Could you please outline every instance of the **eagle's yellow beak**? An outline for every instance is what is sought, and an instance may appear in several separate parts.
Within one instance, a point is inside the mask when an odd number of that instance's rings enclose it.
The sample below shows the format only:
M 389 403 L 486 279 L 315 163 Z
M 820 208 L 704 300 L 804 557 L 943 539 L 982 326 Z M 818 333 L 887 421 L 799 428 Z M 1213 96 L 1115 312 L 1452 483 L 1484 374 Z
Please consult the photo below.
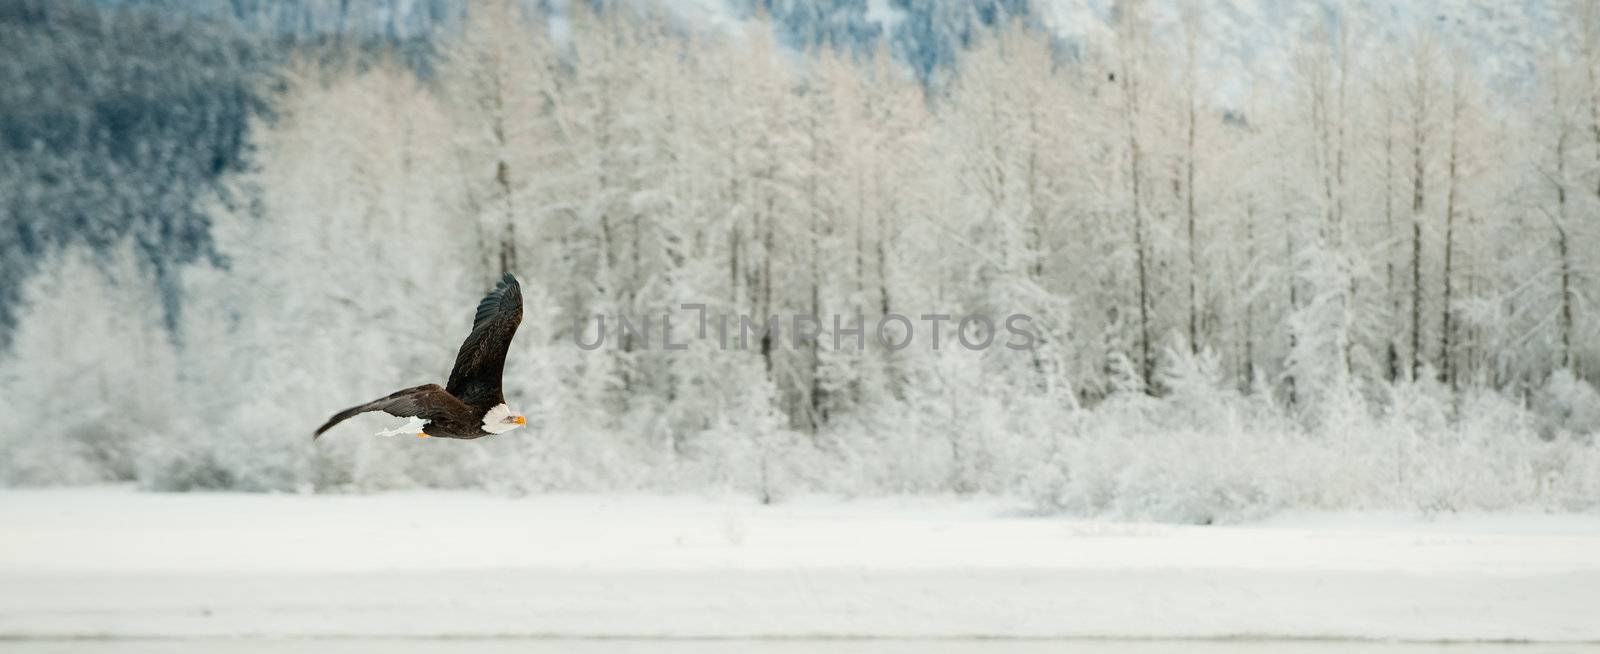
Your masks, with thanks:
M 525 425 L 527 421 L 524 416 L 519 415 L 515 417 L 514 421 L 519 425 Z

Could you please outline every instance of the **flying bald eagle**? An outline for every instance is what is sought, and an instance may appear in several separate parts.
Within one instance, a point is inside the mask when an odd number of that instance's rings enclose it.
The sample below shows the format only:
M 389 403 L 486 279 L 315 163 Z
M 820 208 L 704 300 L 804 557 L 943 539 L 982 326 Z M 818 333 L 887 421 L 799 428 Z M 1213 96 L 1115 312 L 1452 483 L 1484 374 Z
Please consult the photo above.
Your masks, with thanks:
M 459 350 L 446 387 L 430 384 L 404 389 L 379 399 L 341 411 L 315 431 L 314 440 L 335 425 L 353 416 L 370 411 L 381 411 L 394 416 L 413 419 L 407 424 L 425 428 L 415 436 L 472 439 L 508 432 L 526 424 L 525 416 L 511 413 L 502 394 L 502 375 L 509 345 L 522 318 L 522 300 L 519 282 L 508 272 L 492 291 L 478 303 L 472 329 Z

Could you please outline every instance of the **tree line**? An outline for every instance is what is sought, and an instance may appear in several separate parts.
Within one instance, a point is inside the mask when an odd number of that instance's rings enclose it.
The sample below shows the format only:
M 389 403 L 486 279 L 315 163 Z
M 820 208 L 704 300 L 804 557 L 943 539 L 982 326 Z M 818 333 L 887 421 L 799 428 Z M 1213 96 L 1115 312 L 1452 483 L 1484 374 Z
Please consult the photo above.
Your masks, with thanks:
M 1071 46 L 1022 19 L 972 37 L 949 78 L 919 76 L 882 42 L 874 49 L 787 45 L 760 19 L 729 30 L 690 25 L 650 8 L 575 6 L 556 17 L 512 2 L 477 2 L 422 75 L 399 56 L 302 57 L 277 78 L 270 114 L 252 119 L 245 166 L 201 202 L 221 263 L 184 269 L 185 310 L 169 352 L 154 338 L 139 350 L 172 370 L 170 399 L 148 418 L 205 455 L 157 457 L 157 487 L 448 484 L 517 461 L 522 487 L 738 485 L 958 491 L 1046 487 L 1052 505 L 1117 496 L 1113 462 L 1149 461 L 1118 438 L 1178 433 L 1152 449 L 1173 457 L 1190 432 L 1172 416 L 1198 416 L 1216 440 L 1263 448 L 1332 447 L 1351 420 L 1399 420 L 1370 427 L 1363 464 L 1400 474 L 1370 480 L 1371 488 L 1435 483 L 1408 466 L 1473 465 L 1461 435 L 1518 415 L 1491 446 L 1538 458 L 1541 436 L 1585 457 L 1595 398 L 1594 235 L 1600 203 L 1600 34 L 1591 3 L 1578 5 L 1521 90 L 1489 83 L 1454 41 L 1424 25 L 1396 36 L 1352 6 L 1336 20 L 1302 25 L 1285 68 L 1248 75 L 1235 93 L 1220 93 L 1206 15 L 1191 6 L 1170 24 L 1141 1 L 1117 2 L 1109 28 Z M 288 438 L 348 397 L 447 370 L 473 300 L 504 271 L 520 275 L 529 298 L 506 383 L 552 438 L 469 451 L 336 438 L 320 451 Z M 888 315 L 1031 316 L 1032 348 L 825 348 L 832 322 L 801 348 L 763 338 L 747 350 L 648 348 L 627 331 L 594 349 L 583 317 L 664 315 L 688 303 L 727 316 L 842 315 L 879 326 Z M 1393 451 L 1396 432 L 1442 439 L 1428 457 Z M 46 318 L 17 338 L 42 352 L 61 333 Z M 1494 488 L 1545 489 L 1531 463 Z M 608 461 L 645 462 L 641 479 L 613 479 Z M 173 405 L 206 420 L 174 418 Z

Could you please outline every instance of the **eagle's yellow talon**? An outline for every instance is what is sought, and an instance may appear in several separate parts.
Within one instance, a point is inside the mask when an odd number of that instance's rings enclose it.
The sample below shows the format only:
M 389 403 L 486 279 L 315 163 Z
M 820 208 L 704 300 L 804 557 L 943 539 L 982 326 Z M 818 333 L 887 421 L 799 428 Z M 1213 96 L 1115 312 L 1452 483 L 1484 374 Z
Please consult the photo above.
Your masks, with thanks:
M 426 438 L 430 436 L 424 432 L 420 432 L 416 434 L 417 439 L 418 438 Z

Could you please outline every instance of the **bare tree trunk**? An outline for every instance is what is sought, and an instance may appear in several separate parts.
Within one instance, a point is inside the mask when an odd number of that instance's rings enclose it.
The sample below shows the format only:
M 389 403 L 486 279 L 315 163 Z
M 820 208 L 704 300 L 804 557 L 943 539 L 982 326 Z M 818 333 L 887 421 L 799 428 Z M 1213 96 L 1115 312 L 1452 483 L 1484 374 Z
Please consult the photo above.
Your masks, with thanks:
M 1187 119 L 1187 154 L 1185 158 L 1186 194 L 1186 203 L 1185 210 L 1187 230 L 1189 266 L 1188 292 L 1189 296 L 1189 318 L 1188 327 L 1191 352 L 1197 354 L 1199 350 L 1199 311 L 1198 284 L 1199 270 L 1196 241 L 1195 178 L 1196 165 L 1195 160 L 1197 153 L 1195 145 L 1196 115 L 1193 84 L 1191 79 L 1189 93 Z M 1191 47 L 1190 59 L 1195 56 Z
M 1140 374 L 1146 393 L 1153 393 L 1154 361 L 1151 355 L 1151 330 L 1149 275 L 1146 227 L 1141 195 L 1141 171 L 1143 157 L 1138 134 L 1139 110 L 1139 89 L 1135 73 L 1140 45 L 1139 2 L 1129 2 L 1122 6 L 1121 45 L 1121 83 L 1124 104 L 1123 109 L 1129 149 L 1130 205 L 1133 221 L 1133 236 L 1135 248 L 1139 329 Z
M 1413 136 L 1412 248 L 1411 257 L 1412 276 L 1411 347 L 1411 379 L 1417 379 L 1422 365 L 1422 306 L 1424 301 L 1422 279 L 1422 222 L 1425 203 L 1425 187 L 1426 165 L 1424 154 L 1426 135 L 1424 125 L 1427 107 L 1425 80 L 1422 73 L 1422 64 L 1418 62 L 1417 85 L 1414 90 L 1412 126 Z
M 1394 217 L 1393 203 L 1394 193 L 1394 145 L 1393 126 L 1394 105 L 1391 101 L 1386 103 L 1384 149 L 1385 147 L 1385 166 L 1384 253 L 1385 257 L 1386 293 L 1389 301 L 1391 321 L 1400 314 L 1400 297 L 1395 288 Z M 1400 377 L 1400 360 L 1396 338 L 1392 334 L 1386 338 L 1387 380 L 1392 383 Z
M 1572 348 L 1573 316 L 1571 280 L 1573 276 L 1573 267 L 1570 255 L 1570 246 L 1568 233 L 1563 227 L 1559 232 L 1558 250 L 1561 261 L 1560 285 L 1561 289 L 1560 331 L 1562 358 L 1563 366 L 1569 369 L 1575 369 L 1575 362 Z M 1561 193 L 1563 209 L 1565 204 L 1564 189 Z
M 1591 1 L 1582 3 L 1581 29 L 1580 33 L 1583 39 L 1582 60 L 1588 78 L 1590 95 L 1588 104 L 1591 118 L 1590 131 L 1596 148 L 1595 152 L 1596 164 L 1600 166 L 1600 83 L 1596 69 L 1600 55 L 1596 50 L 1600 29 L 1600 4 Z M 1565 365 L 1576 375 L 1580 374 L 1573 359 L 1570 343 L 1573 324 L 1571 291 L 1570 287 L 1572 267 L 1568 254 L 1565 232 L 1563 232 L 1562 256 L 1563 260 L 1563 293 L 1564 353 Z M 1596 177 L 1596 198 L 1600 200 L 1600 177 Z
M 1040 182 L 1038 145 L 1043 137 L 1039 134 L 1037 108 L 1029 106 L 1029 150 L 1026 179 L 1028 206 L 1028 222 L 1027 226 L 1028 246 L 1031 256 L 1027 269 L 1030 280 L 1037 284 L 1043 284 L 1044 258 L 1044 212 L 1042 208 L 1047 201 L 1040 197 Z
M 1244 362 L 1243 371 L 1245 378 L 1245 387 L 1247 391 L 1253 391 L 1255 378 L 1255 357 L 1254 328 L 1255 310 L 1254 293 L 1247 295 L 1244 320 Z M 1246 207 L 1246 243 L 1247 247 L 1246 270 L 1254 271 L 1256 266 L 1255 209 L 1253 200 L 1248 200 Z M 1253 286 L 1255 274 L 1251 273 L 1246 280 L 1247 285 Z
M 880 319 L 890 314 L 893 305 L 887 273 L 887 254 L 892 232 L 889 222 L 893 217 L 893 206 L 887 207 L 880 201 L 876 217 L 876 226 L 875 261 L 878 284 L 878 304 Z M 899 400 L 904 398 L 904 389 L 891 351 L 883 348 L 882 352 L 885 374 L 891 395 Z M 876 187 L 881 194 L 884 188 L 880 178 Z M 861 327 L 866 330 L 866 324 Z
M 496 180 L 499 187 L 503 216 L 503 232 L 500 245 L 500 253 L 499 262 L 502 273 L 511 272 L 517 269 L 515 225 L 515 211 L 512 196 L 509 165 L 506 161 L 502 160 L 497 162 Z
M 810 314 L 820 322 L 822 273 L 821 264 L 821 249 L 825 226 L 821 207 L 818 175 L 823 166 L 819 127 L 814 119 L 810 124 L 812 170 L 808 180 L 808 211 L 810 215 L 810 275 L 811 279 Z M 810 380 L 805 425 L 813 434 L 824 422 L 823 408 L 826 400 L 821 379 L 821 361 L 820 336 L 810 339 L 809 351 Z
M 1573 266 L 1570 255 L 1571 248 L 1567 222 L 1567 199 L 1565 173 L 1565 160 L 1567 145 L 1567 132 L 1563 124 L 1557 139 L 1556 156 L 1557 161 L 1555 178 L 1558 204 L 1555 223 L 1560 271 L 1560 293 L 1561 301 L 1558 318 L 1562 366 L 1569 369 L 1575 368 L 1572 347 L 1573 315 L 1571 282 L 1573 274 Z
M 515 209 L 510 164 L 506 159 L 509 148 L 509 138 L 505 122 L 508 109 L 504 95 L 504 83 L 497 68 L 493 83 L 493 100 L 491 129 L 496 149 L 495 181 L 501 210 L 503 231 L 500 242 L 499 265 L 501 274 L 512 272 L 516 269 Z
M 1198 67 L 1197 62 L 1200 18 L 1193 6 L 1185 6 L 1181 16 L 1184 39 L 1184 95 L 1186 124 L 1184 166 L 1184 212 L 1187 236 L 1188 274 L 1188 339 L 1192 355 L 1200 351 L 1199 319 L 1199 268 L 1196 235 L 1196 188 L 1197 150 L 1196 146 L 1197 114 L 1196 100 L 1198 80 Z
M 862 173 L 858 171 L 856 180 L 857 202 L 855 221 L 855 284 L 857 296 L 864 297 L 866 284 L 865 274 L 865 250 L 866 246 L 864 225 L 866 220 L 866 213 L 865 203 L 867 192 Z
M 1453 92 L 1451 114 L 1451 141 L 1447 164 L 1448 180 L 1445 214 L 1446 229 L 1444 246 L 1443 303 L 1440 344 L 1441 366 L 1440 374 L 1442 381 L 1454 391 L 1457 382 L 1453 359 L 1453 289 L 1455 237 L 1455 218 L 1458 184 L 1459 124 L 1462 99 L 1459 87 L 1464 82 L 1458 73 Z
M 814 433 L 826 420 L 825 407 L 826 397 L 821 378 L 821 335 L 811 339 L 810 352 L 811 382 L 809 392 L 810 403 L 807 424 Z M 812 275 L 812 284 L 810 302 L 810 315 L 818 318 L 820 323 L 821 309 L 821 293 L 820 244 L 816 242 L 818 237 L 814 236 L 811 259 Z
M 1142 379 L 1146 392 L 1153 392 L 1154 361 L 1151 355 L 1151 334 L 1148 268 L 1146 245 L 1146 227 L 1141 202 L 1141 179 L 1142 155 L 1137 134 L 1137 87 L 1132 81 L 1131 71 L 1124 70 L 1124 88 L 1128 105 L 1126 109 L 1130 164 L 1130 202 L 1134 225 L 1134 240 L 1137 270 L 1137 296 L 1140 327 L 1140 367 Z
M 1295 231 L 1291 212 L 1285 212 L 1285 243 L 1286 247 L 1284 275 L 1288 288 L 1288 314 L 1292 314 L 1299 310 L 1299 297 L 1293 264 L 1296 248 L 1294 237 Z M 1298 392 L 1296 379 L 1291 371 L 1286 371 L 1285 384 L 1288 395 L 1288 403 L 1291 408 L 1298 404 Z M 1289 351 L 1293 351 L 1297 343 L 1297 338 L 1292 328 L 1288 334 Z
M 1154 361 L 1151 355 L 1151 334 L 1148 268 L 1145 238 L 1145 224 L 1139 202 L 1138 162 L 1139 156 L 1134 154 L 1133 189 L 1133 206 L 1135 227 L 1134 231 L 1138 285 L 1138 303 L 1140 326 L 1140 338 L 1141 374 L 1146 392 L 1153 392 Z
M 730 227 L 729 242 L 729 251 L 730 309 L 736 314 L 739 308 L 741 270 L 740 265 L 740 251 L 743 246 L 739 225 L 736 223 Z
M 1421 225 L 1420 214 L 1413 214 L 1412 254 L 1412 281 L 1413 289 L 1411 321 L 1412 325 L 1412 336 L 1411 340 L 1412 356 L 1410 373 L 1412 379 L 1417 379 L 1422 363 L 1421 350 L 1422 290 L 1421 267 Z
M 762 221 L 762 245 L 760 280 L 761 310 L 755 317 L 761 321 L 772 314 L 772 283 L 774 247 L 775 200 L 768 191 L 765 214 Z M 774 369 L 774 335 L 772 329 L 763 330 L 760 347 L 766 370 L 770 379 Z M 769 182 L 776 171 L 769 167 L 768 174 Z

